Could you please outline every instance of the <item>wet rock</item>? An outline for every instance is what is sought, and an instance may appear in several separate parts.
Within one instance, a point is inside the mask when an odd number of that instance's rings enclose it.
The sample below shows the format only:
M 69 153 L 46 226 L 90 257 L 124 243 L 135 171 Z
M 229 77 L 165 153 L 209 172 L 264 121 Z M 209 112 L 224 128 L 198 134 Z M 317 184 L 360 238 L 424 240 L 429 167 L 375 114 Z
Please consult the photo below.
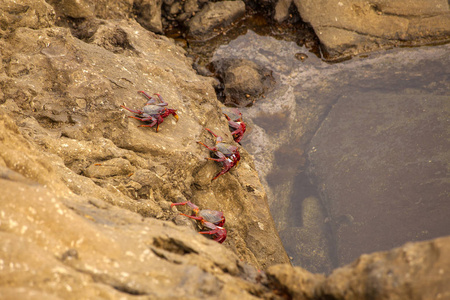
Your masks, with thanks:
M 204 40 L 210 38 L 219 34 L 222 27 L 225 27 L 243 17 L 245 13 L 245 5 L 243 1 L 221 1 L 219 2 L 210 2 L 203 7 L 201 11 L 196 14 L 187 24 L 190 36 L 195 39 Z
M 447 150 L 450 146 L 449 141 L 442 138 L 447 134 L 447 121 L 436 116 L 450 109 L 447 96 L 434 95 L 432 101 L 426 96 L 413 93 L 400 95 L 373 91 L 369 94 L 363 93 L 354 93 L 339 99 L 311 142 L 310 161 L 310 170 L 317 178 L 321 191 L 325 195 L 326 203 L 337 239 L 337 249 L 340 265 L 348 263 L 356 258 L 359 254 L 388 249 L 397 243 L 403 243 L 409 240 L 420 240 L 448 234 L 448 218 L 450 207 L 447 203 L 447 196 L 441 192 L 450 188 L 444 167 L 448 162 Z M 416 222 L 420 220 L 434 220 L 431 222 Z M 431 202 L 424 199 L 434 199 Z
M 366 2 L 358 0 L 340 1 L 301 1 L 295 0 L 294 2 L 303 20 L 312 25 L 319 39 L 328 58 L 333 59 L 383 48 L 390 48 L 397 45 L 421 45 L 448 41 L 450 36 L 450 20 L 448 16 L 450 9 L 447 0 L 419 1 L 396 1 L 392 3 L 388 1 L 376 1 Z
M 291 225 L 280 232 L 280 236 L 283 241 L 292 241 L 285 244 L 285 248 L 292 261 L 293 265 L 300 266 L 308 266 L 308 270 L 314 273 L 323 273 L 328 274 L 332 271 L 334 263 L 332 262 L 330 244 L 330 236 L 325 223 L 325 217 L 322 206 L 319 199 L 311 196 L 302 200 L 297 198 L 297 201 L 302 201 L 300 215 L 296 215 L 301 221 L 303 226 L 293 226 Z
M 231 105 L 239 107 L 244 107 L 253 103 L 273 87 L 275 81 L 270 70 L 258 64 L 246 59 L 233 59 L 222 59 L 213 61 L 213 65 L 219 77 L 223 82 L 224 87 L 223 91 L 225 99 L 224 102 L 227 105 Z
M 441 152 L 439 161 L 432 159 L 440 150 L 448 148 L 448 141 L 429 131 L 435 126 L 442 137 L 443 122 L 447 117 L 447 106 L 442 100 L 448 96 L 449 84 L 446 80 L 449 46 L 398 49 L 337 64 L 326 64 L 313 55 L 303 62 L 294 58 L 297 53 L 306 53 L 306 49 L 290 42 L 281 41 L 250 32 L 220 47 L 214 56 L 214 60 L 239 57 L 255 61 L 272 70 L 277 80 L 277 86 L 267 94 L 265 100 L 257 102 L 253 106 L 240 109 L 251 131 L 243 141 L 243 145 L 255 158 L 255 164 L 267 191 L 272 214 L 285 246 L 289 251 L 293 262 L 300 262 L 295 257 L 297 242 L 303 245 L 300 255 L 305 263 L 326 248 L 318 248 L 316 236 L 328 237 L 318 230 L 321 226 L 304 226 L 302 200 L 310 196 L 320 199 L 324 215 L 317 219 L 318 224 L 329 226 L 340 231 L 331 231 L 328 247 L 333 269 L 363 253 L 389 249 L 409 240 L 428 239 L 450 234 L 442 213 L 430 208 L 434 205 L 448 209 L 448 205 L 444 205 L 441 198 L 448 190 L 442 170 L 448 161 Z M 369 232 L 359 231 L 358 235 L 374 247 L 370 249 L 355 241 L 353 251 L 361 246 L 359 254 L 339 264 L 336 249 L 337 232 L 367 228 Z M 337 136 L 319 148 L 308 144 L 328 114 L 337 123 L 323 123 L 331 137 L 339 131 Z M 338 117 L 332 113 L 335 103 L 345 102 L 349 100 L 365 112 L 361 116 L 359 111 L 340 115 L 341 121 L 348 125 L 332 131 L 332 126 L 338 125 Z M 394 158 L 395 153 L 409 154 L 417 148 L 407 165 L 404 160 L 380 165 L 376 174 L 372 168 L 363 168 L 378 157 L 381 164 L 383 156 Z M 404 125 L 393 126 L 386 145 L 381 137 L 378 144 L 370 144 L 376 132 L 385 126 L 385 122 L 396 116 Z M 307 157 L 304 152 L 314 156 L 314 151 L 322 152 L 323 156 L 316 156 L 314 164 L 320 164 L 324 179 L 315 177 L 319 172 L 309 172 Z M 419 213 L 421 207 L 427 207 L 423 216 L 415 216 L 422 221 L 414 223 L 415 232 L 410 232 L 406 215 Z M 300 265 L 309 270 L 318 270 L 318 263 L 327 261 L 322 270 L 329 269 L 329 260 L 314 259 L 312 264 Z M 329 219 L 329 203 L 334 203 L 338 197 L 342 200 L 339 212 Z M 348 203 L 355 212 L 359 208 L 366 215 L 361 219 L 355 219 L 355 215 L 341 206 Z M 366 106 L 365 98 L 369 90 L 380 95 L 371 97 L 373 106 Z M 366 123 L 365 118 L 372 120 L 372 129 L 367 128 L 359 134 L 359 127 Z M 406 152 L 402 147 L 403 135 L 409 136 L 407 144 L 412 148 Z M 410 105 L 416 106 L 409 121 L 404 114 Z M 378 207 L 377 215 L 368 217 L 372 209 L 367 209 L 368 204 Z M 306 239 L 297 238 L 302 229 L 310 228 Z M 335 160 L 319 161 L 326 156 L 324 151 L 333 156 Z M 396 230 L 378 230 L 387 223 Z M 357 191 L 361 193 L 350 202 L 344 202 Z M 350 156 L 354 154 L 361 155 L 359 145 L 364 145 L 364 156 Z M 395 205 L 397 214 L 385 212 Z M 424 111 L 421 116 L 414 117 L 418 112 L 421 104 Z M 386 105 L 391 98 L 390 106 L 380 109 L 377 105 Z M 369 241 L 370 234 L 376 234 L 379 238 Z M 349 146 L 347 142 L 354 139 L 358 141 Z M 423 137 L 420 132 L 428 132 L 428 138 Z M 386 178 L 382 191 L 381 186 L 382 178 Z M 332 171 L 336 162 L 339 171 Z M 394 242 L 393 235 L 401 239 Z M 413 161 L 428 162 L 422 165 Z M 405 199 L 411 195 L 411 202 Z M 413 144 L 414 136 L 418 140 Z M 406 101 L 409 96 L 412 102 Z M 349 164 L 343 163 L 346 158 Z M 434 225 L 435 217 L 438 224 Z

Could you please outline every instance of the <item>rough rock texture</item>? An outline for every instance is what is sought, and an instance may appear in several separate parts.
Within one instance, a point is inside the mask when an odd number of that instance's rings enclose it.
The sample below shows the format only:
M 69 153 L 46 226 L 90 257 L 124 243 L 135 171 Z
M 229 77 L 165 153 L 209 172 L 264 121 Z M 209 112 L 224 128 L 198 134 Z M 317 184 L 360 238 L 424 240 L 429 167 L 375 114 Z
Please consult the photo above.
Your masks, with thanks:
M 450 269 L 450 258 L 448 254 L 450 250 L 450 236 L 434 240 L 414 244 L 410 243 L 387 252 L 374 253 L 369 255 L 364 255 L 350 265 L 337 269 L 325 279 L 320 275 L 312 275 L 301 268 L 279 265 L 269 268 L 267 274 L 274 287 L 278 290 L 283 292 L 294 299 L 335 299 L 346 300 L 369 299 L 450 299 L 450 288 L 448 284 Z
M 261 269 L 276 263 L 288 261 L 273 224 L 266 201 L 266 195 L 254 168 L 252 157 L 243 149 L 241 163 L 238 167 L 211 183 L 211 178 L 221 168 L 218 164 L 204 160 L 209 152 L 195 143 L 198 139 L 207 142 L 210 137 L 203 127 L 208 127 L 224 137 L 226 141 L 233 141 L 210 79 L 197 76 L 183 50 L 165 38 L 147 31 L 132 20 L 94 20 L 91 36 L 83 41 L 74 37 L 68 29 L 52 26 L 51 21 L 43 23 L 49 26 L 44 28 L 34 15 L 28 15 L 19 23 L 10 17 L 13 23 L 0 41 L 3 59 L 0 72 L 0 109 L 6 127 L 2 128 L 3 140 L 0 149 L 0 164 L 45 186 L 52 192 L 65 195 L 77 194 L 85 200 L 96 199 L 150 217 L 168 220 L 177 214 L 170 210 L 170 202 L 190 200 L 201 207 L 224 211 L 227 220 L 228 238 L 224 245 L 233 251 L 242 259 Z M 139 121 L 127 118 L 131 113 L 119 108 L 122 103 L 132 108 L 140 108 L 146 102 L 138 90 L 161 93 L 170 106 L 177 109 L 181 119 L 177 124 L 172 117 L 166 118 L 157 134 L 153 128 L 138 128 Z M 51 7 L 36 1 L 37 10 L 45 7 L 44 16 L 53 16 Z
M 224 104 L 231 106 L 244 107 L 253 103 L 258 99 L 261 99 L 264 93 L 270 90 L 275 83 L 273 76 L 271 71 L 263 66 L 249 60 L 243 59 L 223 59 L 212 61 L 216 73 L 223 83 Z
M 0 166 L 2 196 L 0 200 L 0 235 L 2 243 L 0 249 L 0 298 L 9 299 L 8 295 L 21 295 L 20 299 L 90 299 L 94 298 L 101 299 L 172 299 L 182 296 L 188 298 L 221 297 L 225 299 L 239 297 L 252 300 L 254 294 L 262 296 L 271 291 L 256 283 L 257 272 L 239 261 L 238 257 L 225 247 L 213 241 L 209 241 L 188 228 L 150 218 L 143 218 L 138 214 L 110 205 L 98 199 L 82 197 L 70 193 L 54 192 Z M 17 134 L 17 129 L 10 118 L 2 117 L 2 133 Z M 23 138 L 24 146 L 32 147 Z
M 163 32 L 162 27 L 161 14 L 162 0 L 135 0 L 133 4 L 134 6 L 134 12 L 136 16 L 136 20 L 140 25 L 149 30 L 154 32 L 161 33 Z
M 323 194 L 337 239 L 337 253 L 341 264 L 349 263 L 362 253 L 367 253 L 374 250 L 386 250 L 399 242 L 446 235 L 448 231 L 450 208 L 448 204 L 450 184 L 447 171 L 449 161 L 448 116 L 450 116 L 450 103 L 447 95 L 430 97 L 413 92 L 402 95 L 386 93 L 377 93 L 372 91 L 368 93 L 355 93 L 339 98 L 337 102 L 311 141 L 310 162 L 310 171 L 316 178 Z
M 450 9 L 448 0 L 433 0 L 429 1 L 413 0 L 394 1 L 378 0 L 367 1 L 359 0 L 292 0 L 279 0 L 275 7 L 275 19 L 280 22 L 287 18 L 289 5 L 293 2 L 304 22 L 310 23 L 317 35 L 328 58 L 333 59 L 383 48 L 387 48 L 399 45 L 419 45 L 443 42 L 450 40 Z
M 53 6 L 58 16 L 64 18 L 68 17 L 72 19 L 86 19 L 95 17 L 103 19 L 107 19 L 130 18 L 133 8 L 134 2 L 138 3 L 138 1 L 130 0 L 100 0 L 96 1 L 82 0 L 48 0 L 47 2 Z
M 242 1 L 222 1 L 220 2 L 210 2 L 187 23 L 189 30 L 189 35 L 193 38 L 202 40 L 210 38 L 218 34 L 218 31 L 214 32 L 218 27 L 224 27 L 229 25 L 233 22 L 243 17 L 245 13 L 245 3 Z

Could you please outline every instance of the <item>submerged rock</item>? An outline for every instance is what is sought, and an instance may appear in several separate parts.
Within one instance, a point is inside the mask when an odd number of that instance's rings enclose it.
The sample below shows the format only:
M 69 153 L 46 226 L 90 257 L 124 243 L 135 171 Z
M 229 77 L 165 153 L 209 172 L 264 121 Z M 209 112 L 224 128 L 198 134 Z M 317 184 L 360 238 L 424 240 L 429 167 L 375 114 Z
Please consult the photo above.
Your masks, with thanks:
M 341 265 L 350 262 L 362 253 L 389 249 L 394 245 L 413 240 L 419 240 L 449 234 L 448 219 L 450 208 L 448 201 L 448 195 L 444 192 L 450 188 L 446 166 L 449 162 L 448 151 L 450 144 L 444 137 L 448 135 L 448 121 L 444 116 L 450 112 L 450 103 L 447 96 L 429 95 L 405 91 L 404 95 L 372 91 L 368 93 L 354 93 L 339 98 L 311 141 L 310 162 L 310 171 L 317 180 L 332 222 L 332 226 L 337 238 L 337 254 Z
M 229 59 L 221 59 L 213 61 L 212 63 L 217 74 L 223 83 L 224 104 L 229 106 L 244 107 L 252 104 L 263 96 L 265 92 L 269 91 L 274 86 L 275 81 L 270 70 L 256 63 L 249 60 L 243 59 L 227 58 Z

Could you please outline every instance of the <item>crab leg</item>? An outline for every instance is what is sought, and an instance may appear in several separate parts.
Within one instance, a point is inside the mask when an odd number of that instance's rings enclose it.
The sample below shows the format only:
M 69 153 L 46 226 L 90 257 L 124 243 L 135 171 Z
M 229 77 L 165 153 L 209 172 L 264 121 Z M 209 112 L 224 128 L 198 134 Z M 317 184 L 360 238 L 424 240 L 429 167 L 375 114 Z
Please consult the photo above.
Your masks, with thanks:
M 195 216 L 187 215 L 183 213 L 181 213 L 179 214 L 190 218 L 193 219 L 200 221 L 203 221 L 204 219 L 203 217 L 199 216 Z
M 173 206 L 186 205 L 186 204 L 190 207 L 196 212 L 200 211 L 199 210 L 199 207 L 189 201 L 185 201 L 187 202 L 176 203 L 172 203 L 171 206 L 172 208 Z
M 217 148 L 216 147 L 212 148 L 208 146 L 202 142 L 201 141 L 197 141 L 197 143 L 202 145 L 211 151 L 216 152 L 217 150 Z
M 149 95 L 144 91 L 139 91 L 139 93 L 142 93 L 149 101 L 145 104 L 148 105 L 166 106 L 169 104 L 166 102 L 165 102 L 160 94 L 156 93 L 153 95 L 157 95 L 160 101 L 160 103 L 155 103 L 156 101 L 157 100 L 153 97 Z
M 154 119 L 154 118 L 150 116 L 145 118 L 141 118 L 134 116 L 128 116 L 129 118 L 133 118 L 144 122 L 151 121 Z
M 133 110 L 122 105 L 121 106 L 121 107 L 133 113 L 140 115 L 143 113 L 141 110 Z

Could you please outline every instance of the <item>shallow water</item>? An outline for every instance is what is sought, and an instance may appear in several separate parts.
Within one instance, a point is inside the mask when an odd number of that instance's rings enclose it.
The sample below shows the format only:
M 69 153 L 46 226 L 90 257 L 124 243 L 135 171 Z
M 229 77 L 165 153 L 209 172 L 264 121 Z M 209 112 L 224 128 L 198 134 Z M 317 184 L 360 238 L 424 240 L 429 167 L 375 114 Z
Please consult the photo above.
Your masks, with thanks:
M 388 95 L 395 101 L 396 97 L 409 94 L 413 97 L 419 94 L 432 101 L 436 98 L 448 97 L 450 103 L 450 45 L 415 48 L 402 48 L 379 52 L 354 58 L 348 61 L 332 64 L 323 61 L 304 47 L 300 47 L 296 43 L 259 35 L 250 30 L 226 45 L 221 46 L 215 51 L 212 59 L 229 58 L 243 58 L 259 63 L 272 70 L 277 83 L 275 89 L 250 107 L 241 109 L 250 129 L 242 144 L 254 156 L 258 171 L 268 187 L 269 203 L 277 228 L 294 265 L 299 265 L 314 272 L 329 272 L 334 268 L 349 262 L 338 255 L 338 243 L 339 227 L 352 223 L 358 217 L 350 214 L 332 215 L 329 199 L 324 199 L 322 188 L 316 185 L 319 181 L 307 172 L 309 163 L 307 153 L 312 151 L 310 142 L 336 103 L 356 94 L 365 95 Z M 409 236 L 406 240 L 418 240 L 431 238 L 444 234 L 450 234 L 450 221 L 443 221 L 446 228 L 438 230 L 427 230 L 435 225 L 431 214 L 427 214 L 427 220 L 422 220 L 425 233 L 421 236 Z M 401 245 L 405 240 L 381 237 L 377 245 L 370 247 L 353 246 L 356 253 L 384 250 Z M 438 116 L 450 124 L 450 106 L 444 105 Z M 379 222 L 390 222 L 393 215 L 386 214 Z M 435 194 L 448 194 L 449 184 Z M 436 147 L 448 145 L 448 137 Z M 450 199 L 442 209 L 450 211 Z M 450 157 L 439 160 L 448 166 Z M 380 234 L 368 228 L 367 234 Z M 388 202 L 393 199 L 375 199 Z M 428 201 L 434 201 L 434 193 Z M 448 173 L 444 180 L 449 181 Z

